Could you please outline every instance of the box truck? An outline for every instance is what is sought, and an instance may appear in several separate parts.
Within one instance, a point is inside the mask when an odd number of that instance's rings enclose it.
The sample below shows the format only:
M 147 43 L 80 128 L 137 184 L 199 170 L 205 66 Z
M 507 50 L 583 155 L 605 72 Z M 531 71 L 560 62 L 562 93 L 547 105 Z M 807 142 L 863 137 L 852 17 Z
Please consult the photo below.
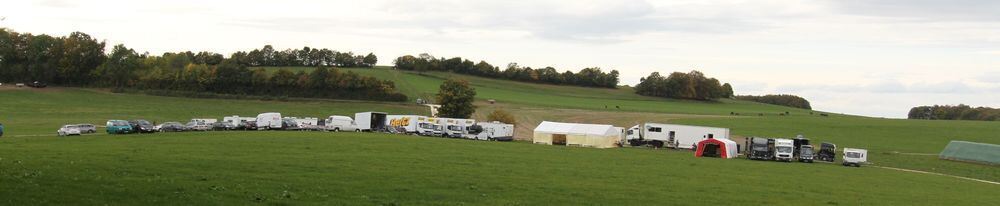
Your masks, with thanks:
M 498 121 L 494 121 L 490 122 L 481 122 L 476 125 L 481 127 L 482 131 L 475 135 L 475 138 L 479 140 L 500 141 L 512 141 L 514 136 L 514 125 L 510 124 L 503 123 Z
M 359 130 L 367 132 L 381 132 L 386 131 L 386 123 L 387 113 L 379 112 L 362 112 L 360 113 L 356 113 L 354 119 L 357 125 Z
M 324 128 L 328 131 L 333 131 L 337 132 L 342 131 L 354 131 L 359 132 L 360 130 L 355 122 L 351 117 L 334 115 L 328 117 L 324 122 Z
M 422 118 L 427 118 L 422 116 L 416 115 L 387 115 L 386 122 L 391 131 L 395 131 L 397 133 L 414 134 L 418 133 L 418 121 Z
M 439 120 L 443 120 L 444 136 L 452 138 L 469 138 L 468 128 L 475 125 L 475 120 L 471 119 L 444 118 L 438 118 Z
M 863 149 L 848 148 L 844 148 L 843 152 L 843 156 L 842 165 L 847 166 L 852 166 L 859 167 L 863 164 L 867 162 L 867 150 Z
M 774 146 L 775 150 L 774 155 L 774 159 L 777 161 L 783 161 L 790 162 L 793 158 L 794 144 L 793 140 L 789 139 L 774 139 Z
M 697 142 L 706 139 L 710 137 L 720 139 L 729 139 L 729 128 L 723 128 L 696 126 L 671 124 L 651 123 L 644 123 L 631 127 L 626 133 L 626 140 L 629 145 L 635 146 L 650 145 L 657 148 L 665 146 L 674 148 L 687 149 L 692 149 L 696 147 Z
M 771 159 L 773 151 L 769 144 L 769 139 L 760 137 L 748 137 L 745 144 L 747 148 L 745 154 L 748 159 L 755 160 L 767 160 Z
M 272 112 L 262 113 L 257 116 L 256 121 L 256 126 L 259 130 L 282 129 L 282 118 L 280 113 Z
M 417 134 L 423 136 L 442 136 L 443 132 L 442 127 L 438 122 L 438 118 L 429 117 L 427 118 L 418 118 L 418 123 Z

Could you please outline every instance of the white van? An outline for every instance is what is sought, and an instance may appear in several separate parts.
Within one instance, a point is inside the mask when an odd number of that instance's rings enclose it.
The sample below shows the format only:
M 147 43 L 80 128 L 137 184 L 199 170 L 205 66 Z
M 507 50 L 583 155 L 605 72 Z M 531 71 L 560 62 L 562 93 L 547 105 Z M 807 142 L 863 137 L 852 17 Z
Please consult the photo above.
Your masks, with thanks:
M 357 125 L 354 120 L 350 117 L 344 116 L 339 116 L 333 115 L 335 116 L 329 116 L 325 121 L 325 129 L 328 131 L 333 131 L 337 132 L 342 131 L 356 131 L 356 132 L 360 131 Z
M 259 130 L 278 129 L 282 129 L 282 118 L 280 113 L 272 112 L 267 113 L 262 113 L 257 116 L 256 121 L 256 125 Z
M 867 162 L 867 150 L 863 149 L 848 148 L 844 148 L 843 153 L 843 160 L 842 165 L 847 166 L 852 166 L 859 167 L 863 164 Z

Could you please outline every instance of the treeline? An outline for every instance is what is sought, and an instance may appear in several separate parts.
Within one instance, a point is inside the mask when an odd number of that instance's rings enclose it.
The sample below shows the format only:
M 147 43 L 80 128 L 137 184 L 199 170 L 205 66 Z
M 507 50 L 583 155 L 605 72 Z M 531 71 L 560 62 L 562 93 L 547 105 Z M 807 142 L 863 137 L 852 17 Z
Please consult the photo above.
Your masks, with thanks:
M 592 87 L 616 88 L 619 82 L 619 73 L 616 69 L 606 73 L 599 68 L 586 68 L 576 73 L 569 71 L 561 73 L 552 67 L 534 69 L 530 67 L 523 67 L 515 63 L 511 63 L 503 70 L 484 61 L 479 61 L 477 64 L 470 60 L 457 57 L 448 59 L 444 58 L 436 58 L 427 54 L 420 54 L 418 57 L 407 55 L 399 57 L 394 60 L 395 68 L 400 70 L 417 71 L 421 72 L 428 71 L 440 71 L 471 75 L 483 77 L 512 80 L 525 82 Z
M 238 63 L 250 66 L 326 66 L 349 67 L 374 67 L 378 60 L 372 52 L 366 55 L 355 55 L 351 52 L 340 52 L 327 49 L 314 49 L 309 47 L 305 47 L 301 49 L 288 49 L 281 51 L 276 51 L 271 45 L 267 45 L 260 49 L 257 49 L 247 52 L 240 51 L 233 54 L 230 58 Z
M 328 98 L 397 101 L 405 101 L 408 97 L 395 91 L 394 83 L 326 67 L 344 65 L 356 65 L 356 63 L 338 63 L 337 59 L 309 58 L 284 59 L 275 62 L 271 57 L 250 57 L 238 52 L 227 58 L 220 54 L 208 52 L 193 52 L 165 53 L 161 56 L 141 54 L 120 44 L 115 46 L 109 55 L 104 53 L 105 42 L 97 40 L 84 33 L 76 32 L 64 37 L 55 37 L 14 32 L 0 28 L 0 82 L 26 82 L 39 81 L 54 85 L 110 87 L 115 88 L 135 88 L 153 90 L 170 90 L 194 92 L 210 92 L 226 94 L 269 95 L 284 97 Z M 247 66 L 255 66 L 260 60 L 275 66 L 318 66 L 313 72 L 300 71 L 296 73 L 286 69 L 271 71 L 263 69 L 250 70 Z M 323 52 L 328 50 L 303 49 L 286 51 L 311 53 L 315 51 Z M 369 54 L 371 60 L 364 65 L 374 65 L 374 55 Z
M 778 95 L 765 95 L 761 96 L 747 95 L 742 95 L 736 96 L 736 99 L 764 103 L 805 109 L 811 109 L 810 103 L 805 99 L 801 97 L 793 95 L 785 94 L 780 94 Z
M 731 85 L 727 83 L 720 85 L 720 81 L 714 78 L 709 78 L 699 71 L 692 71 L 688 73 L 675 72 L 666 77 L 659 74 L 659 72 L 652 72 L 649 76 L 640 79 L 640 83 L 635 86 L 635 92 L 641 95 L 683 99 L 704 100 L 712 100 L 720 98 L 729 98 L 733 96 L 733 90 Z
M 946 120 L 971 120 L 992 121 L 996 121 L 1000 120 L 1000 109 L 987 107 L 974 107 L 962 104 L 956 106 L 948 105 L 920 106 L 911 108 L 908 115 L 908 119 L 923 119 Z

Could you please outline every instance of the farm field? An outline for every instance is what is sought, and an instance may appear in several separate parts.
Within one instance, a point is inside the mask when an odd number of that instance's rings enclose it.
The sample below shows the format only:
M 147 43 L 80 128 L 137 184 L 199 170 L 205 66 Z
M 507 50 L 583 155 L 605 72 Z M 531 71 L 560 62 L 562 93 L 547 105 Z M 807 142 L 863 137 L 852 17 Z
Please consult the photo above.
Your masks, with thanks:
M 637 148 L 597 149 L 535 145 L 522 142 L 506 143 L 362 133 L 289 132 L 206 132 L 135 135 L 89 135 L 65 138 L 54 137 L 55 130 L 62 124 L 89 123 L 100 125 L 108 119 L 146 119 L 157 122 L 182 121 L 198 117 L 219 118 L 228 115 L 250 116 L 275 110 L 289 116 L 349 115 L 363 111 L 382 111 L 398 114 L 428 114 L 426 107 L 408 103 L 388 103 L 353 101 L 273 101 L 184 98 L 112 93 L 96 89 L 62 88 L 33 89 L 4 87 L 0 89 L 0 122 L 8 127 L 0 142 L 0 200 L 8 205 L 41 204 L 103 204 L 196 203 L 337 204 L 647 204 L 661 201 L 680 204 L 740 202 L 755 204 L 819 204 L 842 205 L 875 204 L 987 204 L 1000 200 L 995 194 L 998 185 L 935 175 L 912 173 L 871 167 L 849 168 L 833 164 L 809 164 L 694 158 L 691 152 Z M 842 147 L 868 148 L 873 165 L 927 171 L 1000 182 L 1000 168 L 990 166 L 939 160 L 935 156 L 951 139 L 1000 144 L 1000 122 L 895 120 L 844 115 L 817 116 L 803 110 L 739 101 L 709 103 L 640 97 L 624 90 L 586 88 L 578 92 L 569 87 L 491 80 L 477 80 L 473 83 L 479 93 L 477 119 L 496 109 L 508 110 L 518 118 L 518 137 L 524 140 L 541 120 L 614 124 L 625 128 L 646 121 L 728 127 L 735 136 L 791 137 L 799 133 L 817 142 L 830 141 Z M 416 74 L 384 70 L 349 69 L 359 73 L 393 80 L 408 95 L 436 91 L 444 73 Z M 617 110 L 573 102 L 587 100 L 638 105 Z M 732 116 L 729 111 L 760 111 L 768 114 Z M 719 193 L 727 199 L 703 199 Z M 936 198 L 914 202 L 913 198 L 930 196 Z M 487 104 L 484 99 L 497 99 L 497 104 Z M 791 116 L 774 115 L 787 110 Z M 610 93 L 596 96 L 590 91 Z M 563 103 L 547 99 L 559 97 Z M 532 103 L 526 100 L 554 103 Z

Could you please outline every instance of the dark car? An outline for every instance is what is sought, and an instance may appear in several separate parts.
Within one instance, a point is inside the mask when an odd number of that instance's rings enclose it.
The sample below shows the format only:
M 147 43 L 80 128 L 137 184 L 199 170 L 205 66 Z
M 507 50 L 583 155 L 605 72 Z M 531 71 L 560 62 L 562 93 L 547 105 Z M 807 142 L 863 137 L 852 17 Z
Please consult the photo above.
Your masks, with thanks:
M 258 129 L 256 123 L 256 121 L 247 121 L 245 122 L 244 122 L 238 127 L 239 129 L 248 130 L 256 130 Z
M 158 126 L 158 131 L 161 132 L 181 132 L 185 131 L 186 127 L 182 124 L 178 122 L 167 122 Z
M 4 132 L 4 127 L 2 123 L 0 123 L 0 137 L 2 137 Z
M 140 119 L 136 120 L 134 120 L 128 121 L 129 125 L 132 126 L 132 131 L 142 133 L 151 133 L 156 132 L 156 130 L 153 124 L 148 121 Z
M 39 81 L 33 81 L 35 82 L 28 83 L 27 86 L 35 88 L 43 88 L 47 87 L 47 84 L 44 83 Z
M 231 130 L 236 129 L 236 126 L 229 122 L 214 122 L 216 123 L 212 123 L 212 130 L 221 131 L 227 130 Z

